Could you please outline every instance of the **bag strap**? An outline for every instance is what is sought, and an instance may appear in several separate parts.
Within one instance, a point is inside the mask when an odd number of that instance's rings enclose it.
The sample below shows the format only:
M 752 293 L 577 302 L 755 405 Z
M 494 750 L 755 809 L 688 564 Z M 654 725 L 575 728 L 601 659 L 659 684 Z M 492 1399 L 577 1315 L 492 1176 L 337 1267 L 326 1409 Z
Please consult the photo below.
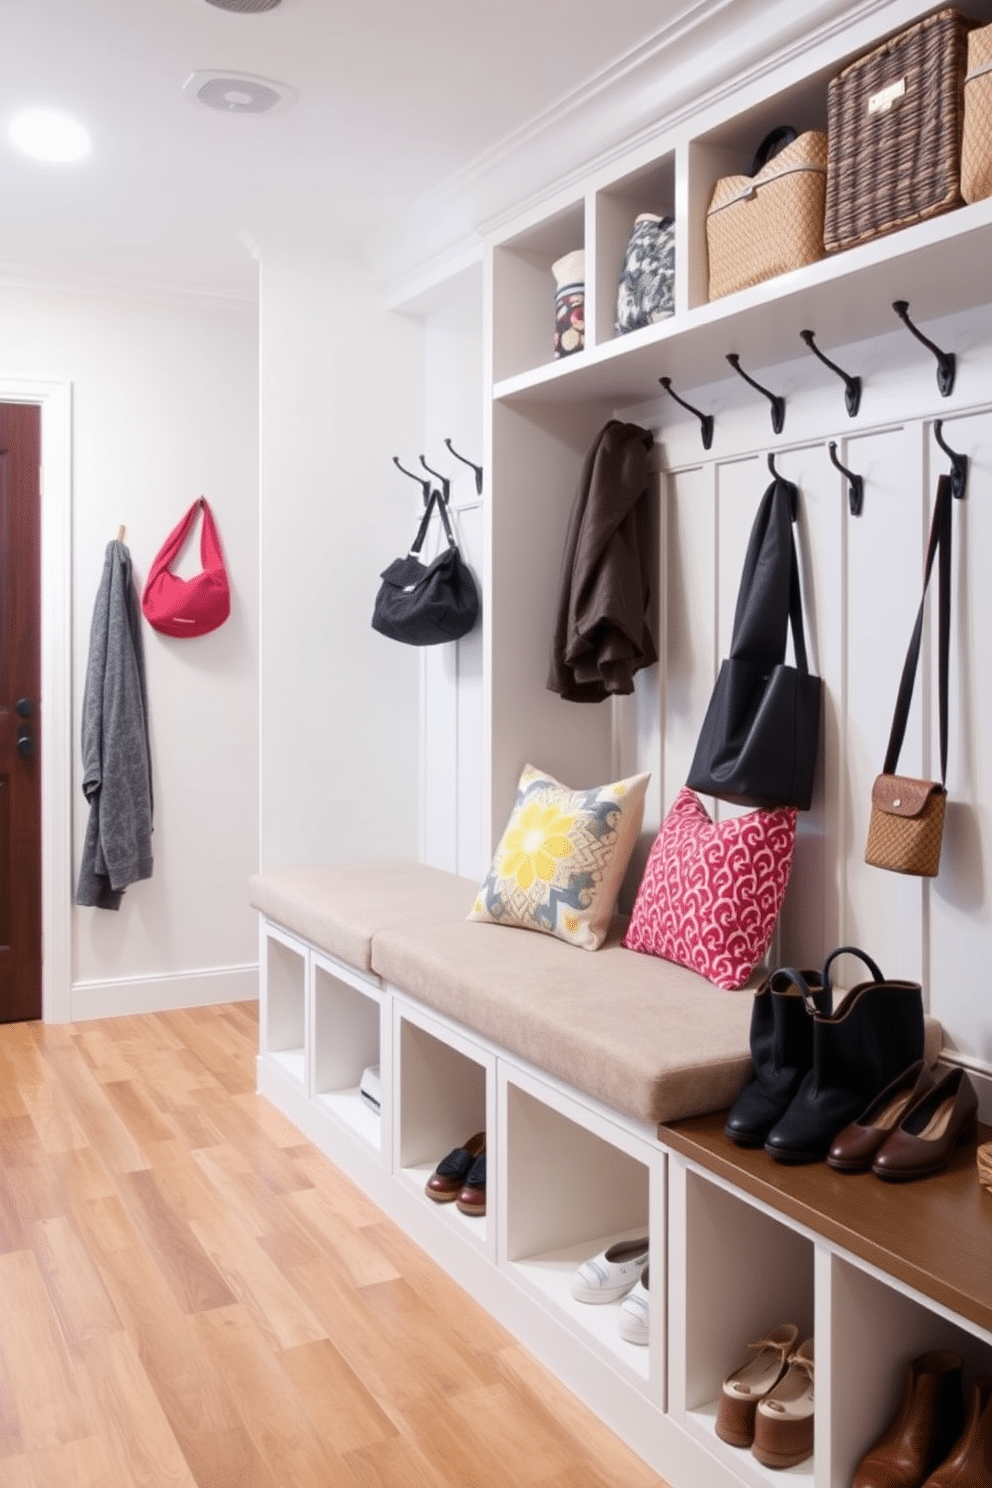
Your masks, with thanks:
M 198 498 L 191 506 L 162 544 L 150 567 L 149 578 L 154 577 L 168 569 L 184 546 L 200 508 L 202 498 Z
M 218 531 L 206 497 L 200 496 L 192 505 L 167 538 L 153 560 L 148 577 L 151 580 L 169 569 L 183 548 L 187 540 L 198 515 L 202 511 L 202 522 L 200 548 L 201 567 L 206 571 L 215 571 L 223 568 L 223 560 Z
M 750 167 L 745 173 L 749 177 L 754 177 L 760 172 L 776 152 L 791 143 L 798 137 L 797 132 L 792 126 L 784 125 L 771 130 L 760 143 Z
M 808 662 L 805 641 L 799 574 L 798 554 L 796 547 L 794 526 L 791 531 L 792 541 L 792 559 L 790 581 L 790 604 L 789 615 L 797 670 L 804 675 L 808 675 Z
M 439 510 L 449 547 L 455 551 L 460 551 L 454 534 L 447 509 L 447 504 L 441 492 L 435 488 L 430 491 L 430 496 L 408 556 L 419 558 L 429 525 L 431 516 L 435 506 Z
M 798 510 L 798 487 L 778 476 L 764 494 L 753 524 L 744 561 L 734 620 L 730 657 L 769 669 L 785 660 L 787 629 L 791 625 L 797 668 L 804 673 L 808 672 L 797 552 L 794 528 Z
M 435 489 L 431 489 L 415 538 L 408 552 L 408 556 L 418 558 L 428 529 L 435 502 L 439 501 L 439 492 Z
M 459 552 L 459 546 L 454 534 L 450 520 L 447 501 L 441 493 L 435 492 L 439 512 L 441 516 L 449 547 Z
M 936 554 L 940 553 L 938 573 L 938 695 L 941 783 L 946 785 L 948 732 L 948 692 L 950 629 L 950 597 L 952 542 L 952 500 L 951 477 L 945 474 L 939 477 L 930 535 L 922 597 L 903 668 L 883 770 L 885 774 L 895 774 L 908 719 L 922 639 L 926 596 Z
M 201 567 L 206 571 L 216 571 L 224 567 L 219 536 L 211 508 L 205 497 L 200 497 L 198 504 L 202 510 L 201 546 Z

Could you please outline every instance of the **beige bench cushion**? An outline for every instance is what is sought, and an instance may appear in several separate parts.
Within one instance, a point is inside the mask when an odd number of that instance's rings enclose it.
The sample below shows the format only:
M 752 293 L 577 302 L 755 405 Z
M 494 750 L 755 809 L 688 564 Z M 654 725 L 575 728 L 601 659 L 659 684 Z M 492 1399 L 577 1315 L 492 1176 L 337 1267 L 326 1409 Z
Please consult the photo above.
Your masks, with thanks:
M 372 935 L 392 927 L 442 919 L 461 920 L 468 914 L 478 888 L 476 881 L 457 877 L 447 872 L 407 861 L 278 870 L 256 875 L 250 881 L 249 902 L 271 920 L 325 952 L 362 971 L 370 971 Z
M 412 923 L 376 934 L 373 941 L 372 968 L 385 980 L 610 1107 L 652 1125 L 729 1106 L 750 1076 L 749 1031 L 753 998 L 748 991 L 726 992 L 680 966 L 621 948 L 615 934 L 594 954 L 533 931 L 435 918 L 429 923 Z

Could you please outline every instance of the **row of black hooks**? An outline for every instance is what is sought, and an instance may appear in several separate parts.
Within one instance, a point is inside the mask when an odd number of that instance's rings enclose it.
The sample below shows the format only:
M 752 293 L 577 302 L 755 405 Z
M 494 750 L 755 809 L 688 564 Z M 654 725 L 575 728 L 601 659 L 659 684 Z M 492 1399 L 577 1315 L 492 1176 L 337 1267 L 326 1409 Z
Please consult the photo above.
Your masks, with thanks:
M 419 457 L 420 463 L 428 474 L 426 479 L 415 472 L 406 469 L 397 456 L 392 457 L 394 465 L 405 475 L 418 483 L 421 487 L 423 504 L 426 506 L 430 499 L 432 488 L 432 477 L 441 482 L 443 500 L 447 506 L 450 501 L 451 478 L 435 470 L 427 464 L 425 457 L 422 453 Z M 446 437 L 443 442 L 452 456 L 472 469 L 474 473 L 476 494 L 482 496 L 484 467 L 467 458 L 455 449 L 450 438 Z
M 954 353 L 944 351 L 920 331 L 909 318 L 909 303 L 903 299 L 892 303 L 893 310 L 909 331 L 932 352 L 937 362 L 937 384 L 942 397 L 948 397 L 953 390 L 956 372 L 956 357 Z M 848 373 L 824 355 L 815 343 L 815 332 L 805 329 L 800 332 L 800 337 L 814 355 L 843 381 L 845 390 L 845 406 L 850 417 L 855 417 L 860 410 L 863 387 L 861 378 Z M 738 353 L 729 353 L 725 359 L 743 379 L 770 402 L 772 430 L 779 435 L 784 427 L 786 407 L 785 398 L 760 384 L 742 367 Z M 700 421 L 703 448 L 709 450 L 712 444 L 714 429 L 714 415 L 704 413 L 690 405 L 671 388 L 671 378 L 664 376 L 658 380 L 668 393 Z
M 943 435 L 943 420 L 937 418 L 933 423 L 933 434 L 938 445 L 951 461 L 951 471 L 950 475 L 952 496 L 963 499 L 967 482 L 968 466 L 968 457 L 953 450 L 947 443 Z M 860 516 L 863 508 L 865 483 L 864 477 L 850 470 L 842 464 L 837 456 L 837 442 L 832 440 L 827 444 L 831 463 L 848 479 L 848 491 L 849 509 L 852 516 Z M 776 469 L 774 453 L 768 453 L 768 468 L 775 479 L 788 480 Z

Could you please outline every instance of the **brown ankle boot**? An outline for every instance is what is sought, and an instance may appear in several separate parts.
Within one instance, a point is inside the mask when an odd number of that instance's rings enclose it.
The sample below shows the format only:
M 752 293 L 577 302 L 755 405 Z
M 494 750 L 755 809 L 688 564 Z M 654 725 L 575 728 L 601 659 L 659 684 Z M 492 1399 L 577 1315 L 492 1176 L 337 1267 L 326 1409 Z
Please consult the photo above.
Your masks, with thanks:
M 911 1361 L 907 1367 L 903 1401 L 894 1419 L 858 1465 L 851 1488 L 921 1488 L 928 1476 L 944 1461 L 961 1432 L 964 1416 L 962 1385 L 963 1361 L 959 1355 L 945 1351 L 930 1351 Z
M 947 1458 L 927 1480 L 923 1488 L 988 1488 L 992 1483 L 992 1375 L 975 1379 L 963 1432 Z

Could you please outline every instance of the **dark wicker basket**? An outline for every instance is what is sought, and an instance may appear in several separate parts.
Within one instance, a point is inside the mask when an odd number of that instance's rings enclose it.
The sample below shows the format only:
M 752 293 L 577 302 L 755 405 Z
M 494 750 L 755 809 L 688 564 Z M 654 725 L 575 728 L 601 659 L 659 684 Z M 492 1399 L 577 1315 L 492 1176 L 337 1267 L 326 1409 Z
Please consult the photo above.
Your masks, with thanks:
M 975 23 L 947 8 L 921 20 L 846 67 L 828 86 L 828 167 L 824 241 L 828 252 L 846 248 L 961 205 L 960 164 L 968 33 Z

